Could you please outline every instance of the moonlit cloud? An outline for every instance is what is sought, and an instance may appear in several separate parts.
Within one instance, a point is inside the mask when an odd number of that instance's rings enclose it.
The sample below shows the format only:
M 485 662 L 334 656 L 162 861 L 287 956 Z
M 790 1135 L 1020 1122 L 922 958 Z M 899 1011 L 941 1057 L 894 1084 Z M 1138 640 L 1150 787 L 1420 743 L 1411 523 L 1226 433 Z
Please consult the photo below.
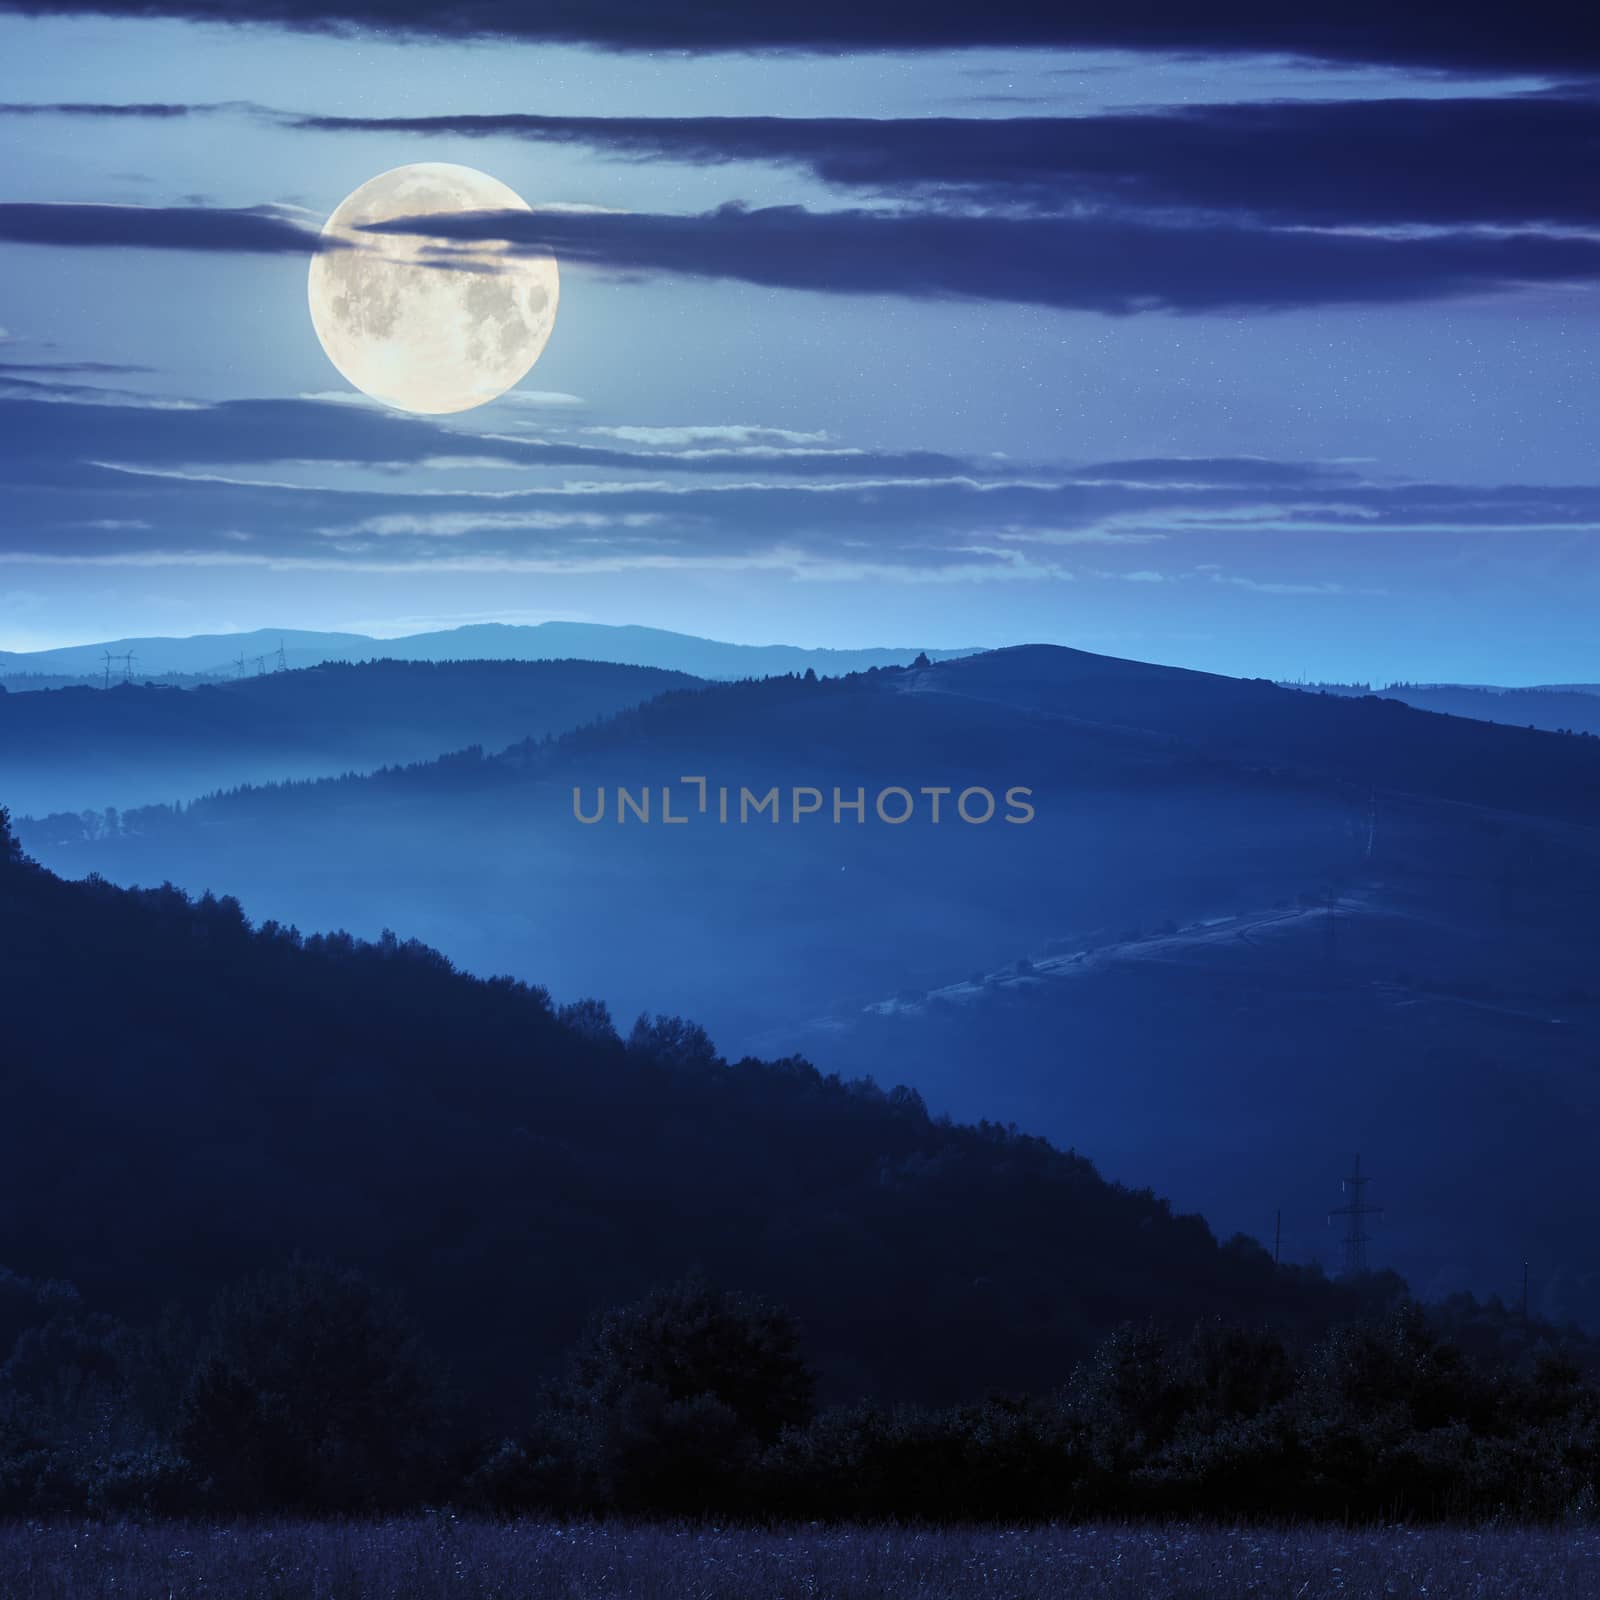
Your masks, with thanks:
M 1600 238 L 1540 232 L 1435 231 L 1407 234 L 1245 226 L 1235 221 L 1158 221 L 1120 216 L 1042 217 L 900 210 L 815 211 L 795 205 L 754 208 L 729 204 L 699 215 L 622 214 L 578 216 L 534 212 L 460 213 L 446 217 L 400 218 L 369 225 L 372 232 L 421 234 L 456 241 L 503 241 L 527 253 L 553 253 L 566 264 L 841 294 L 984 300 L 1124 316 L 1155 312 L 1258 312 L 1315 306 L 1399 303 L 1511 292 L 1535 284 L 1589 285 L 1600 279 Z
M 1000 118 L 566 117 L 521 113 L 395 117 L 281 115 L 288 125 L 309 131 L 511 140 L 584 147 L 623 159 L 712 165 L 762 163 L 798 168 L 832 188 L 1060 213 L 1084 210 L 1208 213 L 1304 226 L 1600 223 L 1600 186 L 1570 153 L 1600 141 L 1600 97 L 1577 91 L 1564 94 L 1336 99 L 1155 107 L 1137 112 Z
M 18 398 L 58 405 L 89 405 L 157 411 L 191 411 L 205 409 L 203 403 L 101 387 L 33 384 L 0 375 L 0 398 Z
M 412 232 L 450 241 L 501 240 L 530 253 L 555 253 L 565 266 L 855 296 L 893 296 L 914 301 L 971 300 L 1126 316 L 1154 313 L 1258 313 L 1311 307 L 1379 305 L 1515 293 L 1531 286 L 1591 286 L 1600 279 L 1600 237 L 1538 231 L 1435 230 L 1407 233 L 1253 226 L 1231 221 L 962 213 L 945 210 L 811 210 L 805 207 L 726 205 L 694 216 L 554 209 L 399 219 L 370 226 L 377 232 Z M 236 208 L 0 203 L 0 241 L 70 248 L 134 248 L 245 254 L 302 254 L 321 246 L 309 222 L 278 207 Z M 446 249 L 436 256 L 442 270 L 452 264 Z
M 577 576 L 631 573 L 768 573 L 808 582 L 850 583 L 876 581 L 916 584 L 1060 579 L 1070 577 L 1064 570 L 1018 559 L 1015 552 L 993 551 L 994 561 L 954 560 L 922 564 L 831 559 L 793 548 L 774 548 L 735 554 L 622 552 L 603 554 L 524 555 L 485 553 L 404 558 L 367 555 L 358 551 L 332 556 L 279 555 L 218 550 L 154 550 L 88 554 L 48 552 L 31 556 L 0 550 L 0 564 L 19 563 L 41 566 L 128 568 L 262 568 L 282 572 L 366 572 L 376 574 L 513 574 Z
M 319 529 L 326 536 L 347 537 L 360 535 L 458 538 L 477 533 L 532 532 L 572 529 L 639 529 L 659 525 L 664 519 L 656 513 L 625 513 L 614 517 L 602 513 L 539 511 L 507 512 L 399 513 L 369 517 L 355 523 Z
M 662 445 L 711 438 L 721 443 L 768 433 L 755 424 L 605 425 L 599 437 L 638 442 L 653 471 L 595 477 L 459 451 L 452 427 L 370 414 L 361 407 L 300 405 L 318 413 L 318 456 L 275 457 L 274 446 L 305 443 L 305 427 L 276 428 L 281 409 L 261 410 L 255 463 L 235 460 L 241 435 L 205 412 L 160 420 L 89 407 L 93 431 L 34 430 L 28 408 L 13 405 L 13 426 L 0 433 L 0 453 L 41 477 L 34 503 L 60 509 L 36 522 L 40 536 L 14 538 L 10 559 L 107 566 L 179 565 L 391 572 L 493 572 L 761 572 L 806 581 L 911 584 L 1098 582 L 1157 590 L 1209 573 L 1212 584 L 1266 596 L 1351 598 L 1383 591 L 1335 573 L 1276 572 L 1196 559 L 1221 545 L 1265 540 L 1299 564 L 1310 541 L 1455 541 L 1551 530 L 1581 540 L 1600 530 L 1600 489 L 1460 486 L 1378 478 L 1364 462 L 1269 461 L 1254 457 L 1139 458 L 1067 465 L 1005 463 L 1000 469 L 835 477 L 747 474 L 708 478 Z M 139 517 L 110 517 L 77 509 L 88 495 L 100 504 L 116 482 L 142 485 Z M 1164 554 L 1117 570 L 1106 558 L 1119 547 Z M 125 455 L 89 453 L 115 443 Z
M 1056 545 L 1135 545 L 1164 541 L 1168 536 L 1165 532 L 1129 529 L 1105 525 L 1075 528 L 1033 527 L 1010 525 L 996 530 L 996 536 L 1004 540 Z
M 742 424 L 689 426 L 587 426 L 582 431 L 588 434 L 605 436 L 622 442 L 669 449 L 713 443 L 731 446 L 762 445 L 826 445 L 830 436 L 824 431 L 807 431 Z
M 563 410 L 584 407 L 586 403 L 581 396 L 561 391 L 535 390 L 519 387 L 499 397 L 495 404 L 535 410 Z

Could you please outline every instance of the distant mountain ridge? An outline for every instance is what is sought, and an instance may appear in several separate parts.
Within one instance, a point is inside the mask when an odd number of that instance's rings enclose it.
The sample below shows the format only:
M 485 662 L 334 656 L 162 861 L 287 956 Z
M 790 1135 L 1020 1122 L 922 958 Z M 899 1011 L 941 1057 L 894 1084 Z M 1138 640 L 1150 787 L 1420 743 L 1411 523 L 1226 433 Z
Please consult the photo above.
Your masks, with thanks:
M 1316 889 L 1334 871 L 1368 871 L 1372 805 L 1384 811 L 1382 850 L 1400 847 L 1399 796 L 1581 829 L 1600 807 L 1600 745 L 1422 712 L 1386 700 L 1304 695 L 1272 686 L 1050 647 L 1019 647 L 945 663 L 809 682 L 793 677 L 670 690 L 602 722 L 493 753 L 481 749 L 360 778 L 261 787 L 97 821 L 71 813 L 20 819 L 25 844 L 57 870 L 201 888 L 227 885 L 259 914 L 371 935 L 402 920 L 473 970 L 530 973 L 566 991 L 606 992 L 633 1008 L 686 1002 L 720 1036 L 740 1045 L 840 1002 L 946 982 L 1078 927 L 1191 920 Z M 801 785 L 876 793 L 887 784 L 1033 788 L 1030 826 L 936 826 L 926 805 L 905 829 L 868 819 L 775 828 L 737 825 L 738 788 Z M 712 790 L 712 822 L 696 827 L 579 827 L 573 795 L 680 785 L 685 774 L 704 774 Z M 405 842 L 418 836 L 447 840 L 448 873 L 427 876 Z M 732 784 L 735 825 L 715 826 L 715 786 Z M 700 907 L 696 929 L 680 926 L 688 904 Z
M 1367 684 L 1321 683 L 1289 683 L 1281 686 L 1313 694 L 1347 697 L 1374 696 L 1401 702 L 1412 707 L 1477 720 L 1551 731 L 1600 735 L 1600 684 L 1541 685 L 1522 687 L 1470 684 L 1395 682 L 1376 689 Z
M 73 674 L 90 679 L 103 677 L 109 652 L 111 682 L 121 681 L 127 670 L 123 660 L 131 653 L 134 680 L 171 673 L 246 677 L 277 664 L 281 646 L 284 666 L 303 667 L 338 660 L 588 660 L 677 671 L 716 680 L 810 671 L 832 677 L 879 666 L 910 664 L 919 648 L 826 649 L 786 645 L 740 645 L 644 626 L 555 621 L 530 625 L 487 623 L 384 639 L 359 633 L 274 629 L 185 637 L 128 638 L 31 652 L 0 652 L 0 678 L 30 674 Z M 975 652 L 971 650 L 927 650 L 930 659 L 943 660 Z
M 380 661 L 330 664 L 203 683 L 187 689 L 152 683 L 114 683 L 108 691 L 81 685 L 0 696 L 0 762 L 7 803 L 18 811 L 141 805 L 243 784 L 333 775 L 428 759 L 475 745 L 493 749 L 570 730 L 674 689 L 698 686 L 702 680 L 681 673 L 585 660 Z

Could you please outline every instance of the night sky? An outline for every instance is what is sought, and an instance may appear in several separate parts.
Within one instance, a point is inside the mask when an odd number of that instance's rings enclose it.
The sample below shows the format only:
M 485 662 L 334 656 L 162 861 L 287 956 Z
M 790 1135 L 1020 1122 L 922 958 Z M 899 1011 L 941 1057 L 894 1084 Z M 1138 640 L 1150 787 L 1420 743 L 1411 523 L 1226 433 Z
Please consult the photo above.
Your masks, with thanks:
M 753 643 L 964 646 L 1043 641 L 1249 676 L 1519 683 L 1593 681 L 1600 487 L 1600 41 L 1574 8 L 1457 8 L 1436 24 L 1360 4 L 1277 23 L 1252 5 L 890 6 L 431 5 L 407 0 L 230 4 L 0 7 L 0 649 L 277 626 L 401 633 L 483 620 L 635 622 Z M 462 230 L 558 253 L 561 311 L 545 355 L 506 400 L 438 422 L 389 412 L 352 391 L 322 353 L 306 310 L 305 276 L 318 227 L 344 196 L 379 171 L 428 160 L 491 172 L 537 209 L 523 225 L 490 216 Z

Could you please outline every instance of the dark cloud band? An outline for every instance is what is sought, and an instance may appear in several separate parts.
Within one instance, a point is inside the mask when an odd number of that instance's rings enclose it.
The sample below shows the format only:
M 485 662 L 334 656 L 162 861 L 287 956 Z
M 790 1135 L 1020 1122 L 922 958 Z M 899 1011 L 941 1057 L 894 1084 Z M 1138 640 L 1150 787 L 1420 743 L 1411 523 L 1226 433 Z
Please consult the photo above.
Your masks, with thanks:
M 1106 313 L 1256 311 L 1310 306 L 1418 301 L 1503 290 L 1532 283 L 1591 282 L 1600 276 L 1600 240 L 1533 233 L 1502 235 L 1456 233 L 1403 237 L 1214 225 L 1166 226 L 1109 218 L 1041 218 L 855 210 L 818 213 L 797 206 L 751 210 L 732 205 L 692 217 L 617 213 L 516 212 L 407 219 L 374 225 L 374 231 L 422 233 L 451 240 L 496 239 L 599 267 L 727 280 L 822 292 L 991 300 Z
M 55 115 L 103 119 L 166 120 L 182 118 L 211 108 L 178 103 L 145 102 L 119 103 L 95 102 L 0 102 L 0 115 L 21 117 Z
M 1183 227 L 1112 218 L 1027 217 L 865 210 L 814 212 L 797 206 L 750 210 L 732 204 L 700 215 L 567 212 L 476 213 L 395 220 L 377 231 L 422 233 L 443 240 L 496 239 L 602 269 L 725 280 L 815 292 L 983 300 L 1109 313 L 1259 311 L 1328 305 L 1398 303 L 1504 291 L 1533 284 L 1591 283 L 1600 277 L 1600 240 L 1540 233 L 1453 232 L 1401 237 L 1204 223 Z M 269 211 L 25 203 L 0 205 L 0 241 L 74 247 L 133 247 L 224 252 L 306 253 L 316 237 L 302 222 Z
M 1478 72 L 1600 70 L 1600 28 L 1592 9 L 1566 0 L 1528 0 L 1512 8 L 1496 0 L 1465 0 L 1448 8 L 1396 6 L 1389 0 L 1278 6 L 1235 0 L 1199 6 L 1191 0 L 1090 0 L 1070 5 L 1029 0 L 992 0 L 976 7 L 959 0 L 929 0 L 911 7 L 898 0 L 819 0 L 804 6 L 728 4 L 726 0 L 693 0 L 666 7 L 652 0 L 338 0 L 0 0 L 0 8 L 29 15 L 82 13 L 139 18 L 158 16 L 226 23 L 264 23 L 320 33 L 370 29 L 421 37 L 492 37 L 589 45 L 615 50 L 758 51 L 909 51 L 979 47 L 1085 48 L 1216 54 L 1265 53 L 1364 63 L 1391 63 Z
M 579 145 L 622 157 L 706 164 L 746 161 L 796 165 L 830 185 L 886 193 L 952 193 L 969 202 L 1058 210 L 1087 204 L 1119 210 L 1180 209 L 1248 214 L 1275 222 L 1309 224 L 1600 222 L 1600 186 L 1593 179 L 1600 148 L 1600 97 L 1513 96 L 1214 105 L 1151 113 L 1056 117 L 904 119 L 666 118 L 557 117 L 519 114 L 430 117 L 288 117 L 289 125 L 306 129 L 467 137 L 505 137 Z
M 305 116 L 244 102 L 190 104 L 89 102 L 0 104 L 0 115 L 167 120 L 236 111 L 303 131 L 431 138 L 501 138 L 581 147 L 626 160 L 712 165 L 738 162 L 791 167 L 841 190 L 1045 213 L 1092 208 L 1115 212 L 1196 213 L 1290 225 L 1594 225 L 1600 222 L 1600 97 L 1571 90 L 1550 94 L 1228 104 L 1070 117 L 853 119 L 753 117 L 630 118 L 505 113 L 414 117 Z
M 148 207 L 62 203 L 0 203 L 0 242 L 68 247 L 126 247 L 217 252 L 272 253 L 307 253 L 316 245 L 316 232 L 291 218 L 269 210 L 196 207 Z

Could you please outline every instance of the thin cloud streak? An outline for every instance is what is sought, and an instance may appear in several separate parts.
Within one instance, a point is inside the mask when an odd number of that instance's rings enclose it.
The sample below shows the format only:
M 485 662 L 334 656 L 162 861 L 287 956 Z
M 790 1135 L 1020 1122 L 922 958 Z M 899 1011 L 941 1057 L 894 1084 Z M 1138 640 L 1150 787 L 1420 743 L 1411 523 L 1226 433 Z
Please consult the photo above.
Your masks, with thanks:
M 1018 559 L 1015 552 L 996 551 L 993 563 L 961 561 L 923 567 L 904 564 L 827 559 L 799 549 L 779 548 L 747 554 L 710 554 L 635 553 L 598 556 L 451 555 L 369 559 L 358 554 L 315 556 L 229 551 L 156 550 L 86 553 L 0 551 L 0 564 L 105 568 L 261 568 L 276 571 L 332 571 L 386 573 L 507 573 L 575 576 L 648 572 L 773 573 L 807 581 L 830 582 L 875 580 L 912 583 L 957 583 L 1068 578 L 1070 574 L 1052 566 Z

